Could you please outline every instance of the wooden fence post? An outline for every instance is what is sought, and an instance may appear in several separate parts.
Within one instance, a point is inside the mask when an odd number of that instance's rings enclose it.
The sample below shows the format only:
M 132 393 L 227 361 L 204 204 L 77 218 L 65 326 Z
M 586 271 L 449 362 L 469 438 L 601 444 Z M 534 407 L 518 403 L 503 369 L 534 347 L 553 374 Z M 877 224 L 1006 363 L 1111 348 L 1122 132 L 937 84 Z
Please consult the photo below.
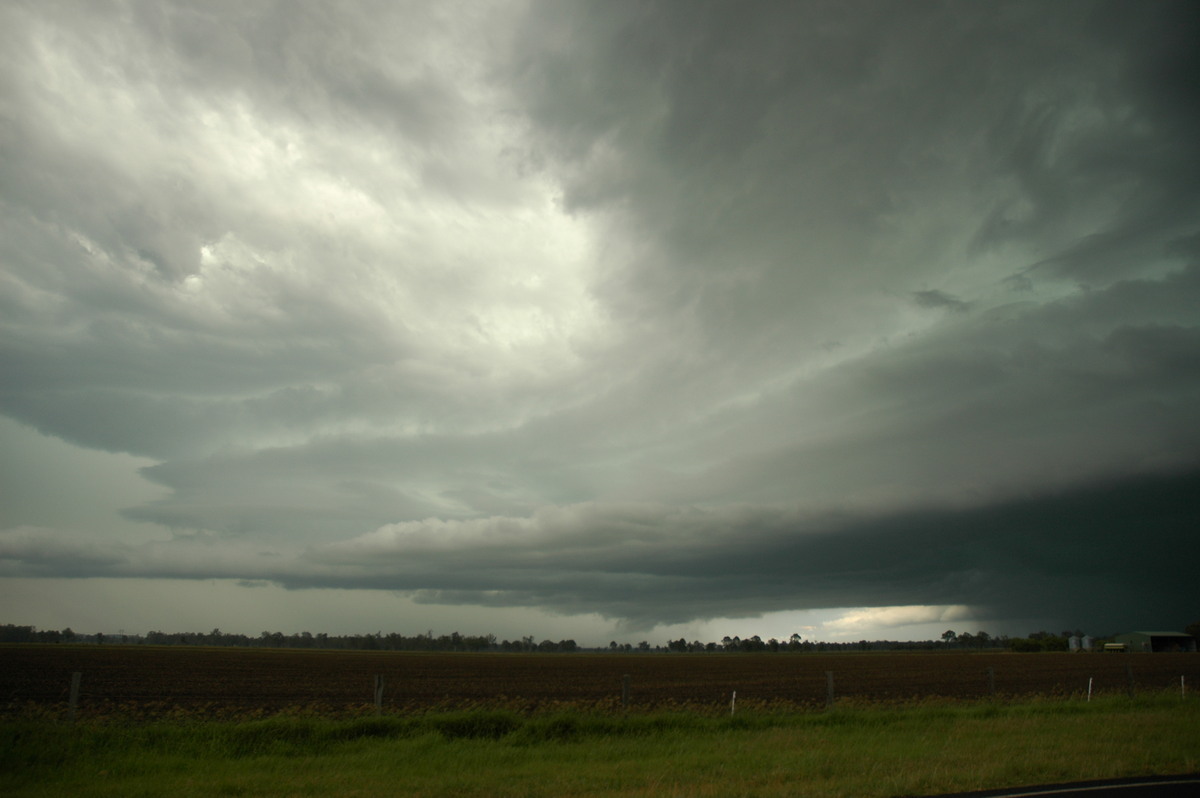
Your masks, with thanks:
M 76 715 L 82 674 L 79 672 L 73 672 L 71 677 L 69 697 L 69 720 L 73 723 L 76 719 Z
M 835 698 L 834 693 L 834 676 L 832 671 L 826 671 L 827 683 L 827 690 L 826 703 L 828 709 L 833 707 Z
M 385 682 L 383 675 L 376 675 L 374 678 L 374 703 L 376 716 L 382 714 L 382 702 Z

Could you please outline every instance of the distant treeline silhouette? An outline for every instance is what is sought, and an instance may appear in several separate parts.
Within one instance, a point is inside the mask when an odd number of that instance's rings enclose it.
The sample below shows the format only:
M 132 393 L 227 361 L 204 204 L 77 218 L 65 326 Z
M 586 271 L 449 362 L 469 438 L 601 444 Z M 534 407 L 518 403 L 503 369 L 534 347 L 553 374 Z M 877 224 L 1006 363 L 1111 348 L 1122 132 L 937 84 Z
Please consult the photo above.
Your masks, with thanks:
M 306 631 L 289 635 L 267 631 L 255 636 L 220 631 L 167 633 L 152 631 L 139 635 L 93 633 L 80 635 L 69 628 L 61 630 L 38 630 L 35 626 L 0 625 L 0 643 L 69 643 L 204 646 L 263 648 L 462 652 L 526 652 L 569 653 L 581 651 L 605 651 L 613 653 L 766 653 L 856 651 L 915 651 L 1009 649 L 1017 651 L 1066 651 L 1069 637 L 1083 633 L 1067 631 L 1057 635 L 1041 630 L 1023 638 L 991 635 L 983 631 L 976 633 L 946 631 L 938 641 L 861 640 L 856 642 L 831 642 L 806 640 L 796 633 L 783 641 L 773 638 L 727 636 L 718 642 L 670 640 L 664 645 L 653 645 L 644 640 L 636 644 L 612 642 L 599 648 L 583 648 L 574 639 L 537 641 L 533 636 L 501 641 L 494 635 L 463 635 L 457 632 L 435 636 L 432 631 L 412 636 L 381 632 L 347 635 L 312 634 Z
M 349 635 L 312 634 L 306 631 L 285 636 L 282 632 L 263 631 L 259 636 L 222 632 L 218 627 L 209 632 L 175 632 L 149 631 L 143 635 L 115 634 L 79 634 L 68 628 L 61 630 L 38 630 L 35 626 L 0 625 L 0 643 L 24 642 L 167 645 L 272 648 L 419 651 L 460 651 L 571 652 L 578 651 L 579 647 L 574 640 L 537 641 L 531 636 L 512 641 L 498 641 L 495 635 L 463 635 L 457 632 L 435 637 L 432 632 L 410 636 L 395 633 L 385 634 L 381 632 Z

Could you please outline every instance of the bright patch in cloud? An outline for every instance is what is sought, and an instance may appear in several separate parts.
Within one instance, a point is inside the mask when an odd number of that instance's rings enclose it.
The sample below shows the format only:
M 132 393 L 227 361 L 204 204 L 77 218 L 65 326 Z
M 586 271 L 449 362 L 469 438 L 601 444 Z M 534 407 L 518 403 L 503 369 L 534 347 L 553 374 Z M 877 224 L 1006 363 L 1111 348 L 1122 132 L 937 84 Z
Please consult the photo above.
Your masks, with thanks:
M 856 608 L 822 624 L 822 630 L 832 638 L 860 639 L 864 634 L 887 634 L 893 631 L 902 633 L 905 628 L 928 624 L 949 624 L 953 626 L 971 622 L 972 614 L 970 607 L 960 605 L 938 606 L 918 606 L 911 606 Z

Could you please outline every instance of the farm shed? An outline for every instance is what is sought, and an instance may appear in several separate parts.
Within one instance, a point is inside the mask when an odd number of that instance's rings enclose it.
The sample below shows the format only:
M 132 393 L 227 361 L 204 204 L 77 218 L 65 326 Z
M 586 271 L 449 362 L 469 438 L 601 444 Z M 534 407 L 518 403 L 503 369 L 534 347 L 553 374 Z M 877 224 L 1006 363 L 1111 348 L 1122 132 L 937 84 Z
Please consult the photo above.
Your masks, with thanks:
M 1196 640 L 1190 635 L 1178 632 L 1133 632 L 1114 636 L 1114 643 L 1125 644 L 1128 651 L 1139 652 L 1169 652 L 1184 651 L 1193 652 L 1197 651 Z

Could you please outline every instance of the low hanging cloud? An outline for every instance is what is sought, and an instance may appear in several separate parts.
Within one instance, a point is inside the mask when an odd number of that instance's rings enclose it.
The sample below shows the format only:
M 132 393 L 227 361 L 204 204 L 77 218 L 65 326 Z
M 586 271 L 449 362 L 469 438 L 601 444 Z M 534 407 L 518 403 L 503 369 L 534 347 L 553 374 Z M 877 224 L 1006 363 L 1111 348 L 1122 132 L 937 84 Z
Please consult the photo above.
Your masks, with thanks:
M 650 505 L 590 504 L 543 508 L 530 517 L 408 522 L 383 527 L 359 537 L 290 554 L 200 535 L 99 553 L 94 545 L 21 530 L 0 534 L 0 555 L 8 575 L 29 574 L 156 578 L 243 578 L 273 581 L 292 588 L 356 588 L 405 592 L 424 602 L 502 607 L 541 607 L 564 613 L 597 613 L 636 628 L 720 617 L 739 617 L 797 608 L 886 607 L 844 618 L 839 629 L 889 627 L 967 617 L 985 621 L 1044 616 L 1048 607 L 1094 629 L 1139 624 L 1145 606 L 1187 606 L 1187 582 L 1163 577 L 1162 563 L 1197 554 L 1192 528 L 1195 491 L 1200 487 L 1200 471 L 1167 480 L 1157 475 L 1034 498 L 955 508 L 923 507 L 884 514 L 820 513 L 746 506 L 711 510 Z
M 1187 598 L 1154 560 L 1187 561 L 1197 506 L 1188 496 L 1200 463 L 1200 125 L 1195 4 L 682 3 L 371 3 L 231 7 L 173 3 L 10 5 L 0 11 L 0 101 L 10 122 L 0 135 L 0 414 L 78 449 L 135 455 L 150 489 L 95 529 L 65 525 L 44 496 L 0 517 L 0 575 L 261 580 L 290 586 L 400 591 L 442 605 L 522 606 L 600 615 L 640 626 L 808 608 L 874 607 L 846 624 L 889 624 L 921 607 L 970 606 L 974 618 L 1060 618 L 1068 625 L 1186 624 Z M 76 497 L 65 469 L 43 480 Z
M 826 622 L 823 626 L 828 630 L 839 636 L 851 636 L 857 633 L 869 632 L 873 633 L 880 629 L 895 629 L 919 624 L 938 623 L 956 624 L 972 618 L 970 608 L 963 605 L 935 606 L 913 605 L 855 610 L 848 612 L 832 621 Z
M 459 522 L 415 522 L 382 528 L 356 539 L 308 551 L 304 560 L 330 569 L 334 580 L 421 590 L 426 600 L 488 604 L 530 604 L 657 623 L 790 609 L 846 606 L 971 605 L 978 618 L 1041 617 L 1049 605 L 1092 623 L 1135 624 L 1145 602 L 1186 604 L 1186 584 L 1163 578 L 1154 563 L 1197 551 L 1190 530 L 1200 471 L 1165 480 L 1157 475 L 1046 496 L 961 508 L 914 508 L 885 515 L 837 513 L 812 514 L 747 507 L 705 510 L 641 506 L 585 505 L 544 510 L 527 519 L 493 518 Z M 1107 584 L 1103 598 L 1089 586 Z M 929 620 L 906 614 L 905 623 Z

